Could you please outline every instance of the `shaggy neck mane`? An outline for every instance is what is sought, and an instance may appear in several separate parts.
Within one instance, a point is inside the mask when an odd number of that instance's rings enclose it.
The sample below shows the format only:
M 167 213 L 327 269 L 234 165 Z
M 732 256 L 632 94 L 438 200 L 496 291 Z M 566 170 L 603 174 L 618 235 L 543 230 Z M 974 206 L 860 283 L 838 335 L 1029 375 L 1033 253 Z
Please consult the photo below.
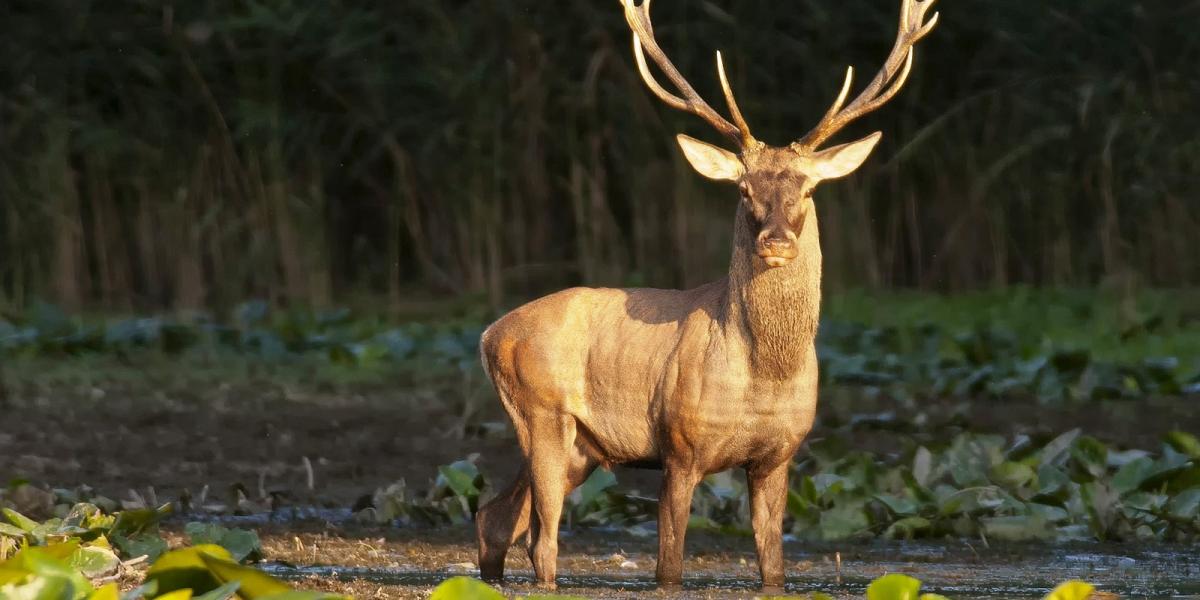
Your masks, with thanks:
M 756 375 L 778 380 L 786 379 L 798 372 L 816 334 L 820 305 L 821 259 L 815 210 L 810 210 L 799 236 L 800 255 L 784 267 L 768 268 L 756 258 L 754 235 L 747 223 L 744 208 L 739 207 L 735 222 L 734 245 L 729 274 L 729 305 L 726 328 L 746 342 L 752 370 Z

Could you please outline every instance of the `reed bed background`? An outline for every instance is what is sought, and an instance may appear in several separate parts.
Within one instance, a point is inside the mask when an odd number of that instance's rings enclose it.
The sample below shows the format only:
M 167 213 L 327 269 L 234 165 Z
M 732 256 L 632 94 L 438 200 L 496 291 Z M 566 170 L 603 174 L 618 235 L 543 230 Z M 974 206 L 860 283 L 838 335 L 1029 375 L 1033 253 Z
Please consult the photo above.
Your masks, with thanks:
M 703 181 L 686 167 L 672 141 L 677 130 L 718 142 L 696 119 L 669 111 L 645 91 L 633 66 L 628 35 L 616 0 L 391 2 L 273 0 L 208 2 L 16 0 L 2 14 L 0 89 L 0 308 L 19 310 L 42 298 L 72 310 L 225 310 L 248 297 L 315 307 L 384 299 L 394 308 L 419 297 L 484 298 L 494 306 L 565 284 L 689 286 L 714 278 L 728 265 L 733 192 Z M 853 178 L 824 186 L 818 197 L 830 289 L 899 287 L 954 291 L 1015 284 L 1181 286 L 1199 284 L 1200 168 L 1200 2 L 943 0 L 941 26 L 919 47 L 912 79 L 898 99 L 838 139 L 881 129 L 886 135 L 874 158 Z M 659 40 L 704 96 L 719 106 L 713 51 L 723 49 L 742 107 L 760 139 L 779 145 L 805 133 L 834 97 L 846 64 L 854 65 L 863 86 L 892 44 L 898 3 L 893 0 L 658 0 L 654 12 Z

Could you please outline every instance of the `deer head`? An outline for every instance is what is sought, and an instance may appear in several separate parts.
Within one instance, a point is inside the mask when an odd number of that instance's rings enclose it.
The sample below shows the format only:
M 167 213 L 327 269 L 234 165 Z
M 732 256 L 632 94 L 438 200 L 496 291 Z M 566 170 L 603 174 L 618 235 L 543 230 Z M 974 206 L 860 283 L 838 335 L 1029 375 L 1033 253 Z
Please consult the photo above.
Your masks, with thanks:
M 878 131 L 859 140 L 823 149 L 822 144 L 852 121 L 882 106 L 901 89 L 911 69 L 915 44 L 932 30 L 938 19 L 937 12 L 926 22 L 925 15 L 935 0 L 901 0 L 899 32 L 891 52 L 871 84 L 849 103 L 845 104 L 853 80 L 853 67 L 849 68 L 841 91 L 820 122 L 807 135 L 784 147 L 769 146 L 755 139 L 737 104 L 727 79 L 720 51 L 716 56 L 719 77 L 733 123 L 729 122 L 706 103 L 669 60 L 655 40 L 649 12 L 650 0 L 637 7 L 634 0 L 623 0 L 626 20 L 633 32 L 633 48 L 641 76 L 653 93 L 669 106 L 700 116 L 737 146 L 736 153 L 682 134 L 676 137 L 687 160 L 698 173 L 710 179 L 736 183 L 743 203 L 739 210 L 755 232 L 753 251 L 767 268 L 787 265 L 799 252 L 797 237 L 813 207 L 813 191 L 823 181 L 846 176 L 860 167 L 883 135 Z M 661 86 L 651 73 L 645 57 L 647 53 L 683 97 L 676 96 Z

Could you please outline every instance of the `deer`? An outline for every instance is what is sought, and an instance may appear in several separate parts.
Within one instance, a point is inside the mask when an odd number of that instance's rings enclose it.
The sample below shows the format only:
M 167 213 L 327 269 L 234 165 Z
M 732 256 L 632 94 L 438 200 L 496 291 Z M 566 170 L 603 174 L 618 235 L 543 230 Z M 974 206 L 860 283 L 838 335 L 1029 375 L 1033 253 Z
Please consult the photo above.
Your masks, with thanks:
M 821 148 L 837 131 L 892 99 L 909 78 L 915 45 L 935 27 L 938 13 L 925 17 L 935 0 L 901 0 L 899 30 L 892 50 L 871 83 L 847 104 L 854 73 L 849 67 L 839 94 L 815 127 L 798 140 L 777 148 L 755 139 L 731 91 L 720 51 L 716 56 L 718 77 L 733 122 L 724 118 L 699 96 L 655 41 L 649 1 L 621 0 L 639 74 L 650 91 L 668 106 L 700 117 L 731 142 L 736 152 L 679 133 L 676 139 L 688 164 L 704 178 L 735 185 L 738 195 L 734 218 L 732 256 L 726 277 L 689 290 L 572 287 L 527 303 L 498 318 L 481 336 L 480 359 L 515 430 L 524 461 L 513 483 L 477 510 L 476 522 L 480 576 L 487 581 L 502 582 L 507 551 L 524 538 L 538 587 L 555 589 L 559 523 L 565 497 L 599 466 L 654 462 L 663 469 L 658 508 L 657 583 L 667 589 L 682 585 L 683 549 L 694 489 L 707 474 L 744 467 L 761 585 L 767 591 L 782 589 L 784 578 L 782 534 L 791 461 L 815 422 L 818 391 L 818 367 L 815 344 L 821 301 L 822 256 L 813 191 L 823 182 L 845 177 L 860 167 L 881 139 L 881 131 L 849 143 Z M 646 60 L 647 54 L 679 93 L 670 92 L 657 82 Z

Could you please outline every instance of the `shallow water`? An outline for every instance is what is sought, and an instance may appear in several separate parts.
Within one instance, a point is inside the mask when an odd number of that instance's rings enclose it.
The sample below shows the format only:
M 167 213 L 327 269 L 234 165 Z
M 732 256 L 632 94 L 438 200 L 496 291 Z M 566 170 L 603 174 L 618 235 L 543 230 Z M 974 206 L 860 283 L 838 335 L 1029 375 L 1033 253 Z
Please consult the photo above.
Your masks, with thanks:
M 1069 579 L 1083 579 L 1123 598 L 1200 598 L 1200 553 L 1181 548 L 1110 550 L 1098 545 L 1091 550 L 1024 547 L 1005 554 L 962 552 L 958 543 L 954 547 L 929 544 L 906 544 L 856 548 L 840 569 L 824 555 L 788 551 L 788 560 L 806 567 L 789 569 L 785 592 L 796 594 L 819 591 L 846 598 L 861 597 L 869 581 L 887 572 L 901 572 L 923 580 L 922 592 L 936 592 L 958 599 L 1042 598 L 1056 584 Z M 628 574 L 590 573 L 570 573 L 560 569 L 559 592 L 594 597 L 625 597 L 651 591 L 656 598 L 755 596 L 758 580 L 719 572 L 712 572 L 686 572 L 683 590 L 658 590 L 652 575 L 645 573 Z M 266 571 L 289 580 L 311 576 L 428 589 L 451 575 L 478 575 L 475 570 L 425 571 L 400 568 L 359 568 L 328 566 L 294 566 L 275 563 L 265 565 Z M 536 591 L 531 584 L 532 575 L 527 569 L 511 572 L 506 589 L 511 593 L 527 593 Z

